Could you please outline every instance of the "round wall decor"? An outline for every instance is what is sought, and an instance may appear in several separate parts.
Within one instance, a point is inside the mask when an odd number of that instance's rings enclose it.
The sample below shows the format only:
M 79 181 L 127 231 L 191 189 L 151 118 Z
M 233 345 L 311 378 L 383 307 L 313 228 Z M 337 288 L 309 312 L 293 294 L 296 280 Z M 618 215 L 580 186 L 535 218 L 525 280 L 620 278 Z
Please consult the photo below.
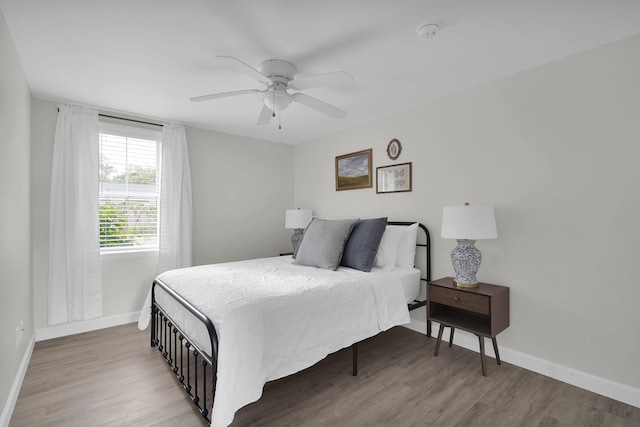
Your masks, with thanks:
M 400 141 L 397 139 L 392 139 L 389 143 L 387 147 L 387 152 L 388 156 L 391 160 L 395 160 L 399 158 L 402 148 Z

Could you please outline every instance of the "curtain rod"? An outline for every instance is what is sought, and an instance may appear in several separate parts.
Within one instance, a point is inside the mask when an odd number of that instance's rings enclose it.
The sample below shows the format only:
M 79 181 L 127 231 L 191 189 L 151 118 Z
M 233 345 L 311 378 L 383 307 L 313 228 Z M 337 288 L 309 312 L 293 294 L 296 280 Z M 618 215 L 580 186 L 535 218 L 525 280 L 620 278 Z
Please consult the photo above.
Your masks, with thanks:
M 99 113 L 98 112 L 98 116 L 101 117 L 110 118 L 120 120 L 133 122 L 137 123 L 150 125 L 154 126 L 163 127 L 163 125 L 161 124 L 144 121 L 133 119 L 121 117 L 110 115 Z M 57 110 L 59 113 L 59 108 Z
M 99 113 L 98 116 L 103 117 L 133 122 L 137 123 L 150 125 L 162 127 L 163 125 L 161 124 L 144 121 L 134 119 L 126 118 L 110 115 Z

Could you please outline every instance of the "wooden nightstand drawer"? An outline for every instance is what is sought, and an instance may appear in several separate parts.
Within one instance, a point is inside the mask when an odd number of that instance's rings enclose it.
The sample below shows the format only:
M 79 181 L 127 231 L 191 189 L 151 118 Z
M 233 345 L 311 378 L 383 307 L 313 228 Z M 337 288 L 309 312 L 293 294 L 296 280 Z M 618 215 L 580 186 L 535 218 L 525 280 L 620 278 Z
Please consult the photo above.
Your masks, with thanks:
M 488 315 L 490 311 L 489 297 L 468 292 L 452 289 L 448 289 L 437 286 L 430 286 L 429 293 L 430 301 L 472 312 Z

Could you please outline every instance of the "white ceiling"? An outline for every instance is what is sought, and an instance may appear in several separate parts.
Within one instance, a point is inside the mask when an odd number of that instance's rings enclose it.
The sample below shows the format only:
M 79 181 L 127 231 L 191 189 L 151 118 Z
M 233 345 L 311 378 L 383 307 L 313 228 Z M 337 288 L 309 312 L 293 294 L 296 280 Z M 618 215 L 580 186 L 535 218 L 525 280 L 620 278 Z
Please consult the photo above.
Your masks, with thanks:
M 84 0 L 0 0 L 3 12 L 34 97 L 76 103 L 158 119 L 171 120 L 198 127 L 267 140 L 295 144 L 392 114 L 496 79 L 629 36 L 640 34 L 640 0 L 330 0 L 326 1 L 288 0 L 135 0 L 88 1 Z M 216 55 L 235 56 L 255 68 L 264 59 L 277 58 L 295 63 L 301 76 L 346 70 L 357 80 L 353 86 L 311 89 L 304 92 L 349 112 L 346 118 L 337 120 L 295 103 L 282 112 L 280 131 L 276 120 L 265 126 L 255 126 L 262 102 L 253 95 L 194 103 L 189 97 L 219 92 L 265 87 L 252 78 L 214 60 Z M 421 40 L 415 30 L 420 24 L 435 21 L 442 27 L 433 40 Z

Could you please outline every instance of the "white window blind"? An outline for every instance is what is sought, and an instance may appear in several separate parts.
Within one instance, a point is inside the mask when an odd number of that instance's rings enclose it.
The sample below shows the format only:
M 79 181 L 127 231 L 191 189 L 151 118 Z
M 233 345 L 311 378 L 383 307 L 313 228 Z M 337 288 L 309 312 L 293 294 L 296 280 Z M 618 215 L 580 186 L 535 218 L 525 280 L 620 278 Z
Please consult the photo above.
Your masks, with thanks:
M 99 179 L 100 245 L 102 252 L 129 250 L 158 249 L 159 163 L 159 143 L 161 136 L 160 132 L 132 127 L 101 123 L 99 139 L 99 154 L 100 158 Z

